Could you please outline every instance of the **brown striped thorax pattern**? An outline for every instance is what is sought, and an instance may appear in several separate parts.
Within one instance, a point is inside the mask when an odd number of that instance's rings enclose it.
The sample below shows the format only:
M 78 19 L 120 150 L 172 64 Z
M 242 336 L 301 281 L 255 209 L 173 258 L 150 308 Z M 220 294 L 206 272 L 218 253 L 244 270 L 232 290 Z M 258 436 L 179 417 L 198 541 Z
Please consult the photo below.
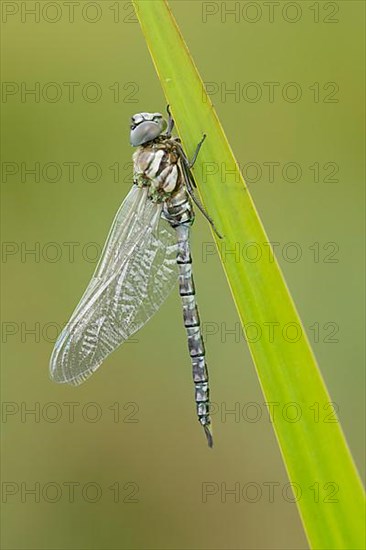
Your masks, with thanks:
M 154 202 L 162 202 L 172 195 L 177 189 L 183 185 L 182 175 L 178 165 L 179 158 L 175 141 L 164 137 L 158 137 L 154 141 L 144 145 L 141 145 L 133 155 L 134 169 L 134 182 L 139 186 L 150 186 L 149 195 Z

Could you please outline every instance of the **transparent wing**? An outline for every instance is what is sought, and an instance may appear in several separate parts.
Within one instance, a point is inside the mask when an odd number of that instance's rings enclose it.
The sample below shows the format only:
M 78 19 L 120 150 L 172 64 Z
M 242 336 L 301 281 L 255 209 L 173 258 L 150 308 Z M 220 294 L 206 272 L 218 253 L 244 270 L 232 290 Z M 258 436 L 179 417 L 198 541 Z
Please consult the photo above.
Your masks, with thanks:
M 117 213 L 95 272 L 81 300 L 68 323 L 57 340 L 50 362 L 50 373 L 53 380 L 60 383 L 80 384 L 88 378 L 101 364 L 106 357 L 147 322 L 158 309 L 168 295 L 178 277 L 176 262 L 177 247 L 175 233 L 168 223 L 160 217 L 162 206 L 154 203 L 147 199 L 147 189 L 133 186 Z

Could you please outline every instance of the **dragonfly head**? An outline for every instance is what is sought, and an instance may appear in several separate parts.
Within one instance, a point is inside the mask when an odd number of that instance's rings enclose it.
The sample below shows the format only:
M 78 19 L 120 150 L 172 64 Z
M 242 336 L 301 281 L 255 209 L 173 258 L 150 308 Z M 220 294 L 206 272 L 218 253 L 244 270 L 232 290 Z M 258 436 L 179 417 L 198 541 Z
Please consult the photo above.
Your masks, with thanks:
M 138 113 L 131 117 L 130 134 L 130 144 L 135 147 L 146 143 L 156 138 L 165 130 L 167 123 L 160 113 Z

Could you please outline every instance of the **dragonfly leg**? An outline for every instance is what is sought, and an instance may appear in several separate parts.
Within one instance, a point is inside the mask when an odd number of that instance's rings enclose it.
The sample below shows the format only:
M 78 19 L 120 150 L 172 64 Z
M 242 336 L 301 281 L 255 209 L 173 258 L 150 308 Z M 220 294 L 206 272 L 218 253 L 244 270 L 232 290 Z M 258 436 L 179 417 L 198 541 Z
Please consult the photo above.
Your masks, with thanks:
M 195 152 L 191 161 L 188 161 L 188 164 L 189 168 L 192 168 L 196 161 L 200 150 L 203 143 L 206 138 L 206 134 L 203 134 L 203 136 L 199 143 L 197 144 Z
M 169 104 L 167 106 L 168 119 L 168 123 L 167 130 L 165 134 L 166 137 L 170 138 L 174 127 L 174 120 L 172 117 Z
M 189 161 L 182 147 L 179 144 L 178 148 L 182 163 L 183 174 L 187 191 L 195 204 L 201 212 L 211 225 L 214 231 L 221 240 L 223 237 L 216 228 L 216 227 L 212 219 L 206 211 L 201 202 L 199 198 L 195 195 L 194 188 L 197 188 L 194 178 L 192 174 L 191 169 L 196 160 L 201 147 L 206 137 L 205 133 L 202 138 L 198 144 L 192 160 Z

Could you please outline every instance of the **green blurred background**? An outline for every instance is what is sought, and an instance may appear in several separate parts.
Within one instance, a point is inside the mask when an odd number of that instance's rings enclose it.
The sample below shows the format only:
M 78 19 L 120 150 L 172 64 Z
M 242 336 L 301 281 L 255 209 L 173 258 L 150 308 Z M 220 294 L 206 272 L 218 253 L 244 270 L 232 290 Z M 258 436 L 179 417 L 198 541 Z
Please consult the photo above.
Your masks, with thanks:
M 2 310 L 3 488 L 3 548 L 12 549 L 240 549 L 295 549 L 307 545 L 256 375 L 217 254 L 206 256 L 213 240 L 206 222 L 198 214 L 193 237 L 194 271 L 210 369 L 215 445 L 211 452 L 196 421 L 189 359 L 177 292 L 172 294 L 150 323 L 130 342 L 114 353 L 88 382 L 79 388 L 54 385 L 48 378 L 48 363 L 57 330 L 66 322 L 94 270 L 96 252 L 103 243 L 116 209 L 131 186 L 131 148 L 128 142 L 129 116 L 140 111 L 164 111 L 166 103 L 130 2 L 75 2 L 73 17 L 69 3 L 61 2 L 2 2 L 3 120 L 2 188 L 3 290 Z M 183 0 L 170 3 L 204 81 L 211 83 L 212 99 L 248 184 L 271 241 L 278 241 L 277 255 L 305 326 L 359 470 L 363 471 L 364 433 L 363 353 L 364 349 L 363 239 L 364 6 L 363 2 L 281 2 L 272 8 L 265 2 L 194 2 Z M 298 101 L 292 101 L 295 88 L 288 83 L 297 83 Z M 274 163 L 274 177 L 270 178 L 268 163 Z M 25 94 L 25 89 L 35 88 L 38 95 Z M 330 411 L 320 410 L 320 423 Z M 269 96 L 270 83 L 274 83 L 274 97 Z M 224 93 L 235 88 L 240 95 Z M 25 172 L 36 166 L 36 175 Z

